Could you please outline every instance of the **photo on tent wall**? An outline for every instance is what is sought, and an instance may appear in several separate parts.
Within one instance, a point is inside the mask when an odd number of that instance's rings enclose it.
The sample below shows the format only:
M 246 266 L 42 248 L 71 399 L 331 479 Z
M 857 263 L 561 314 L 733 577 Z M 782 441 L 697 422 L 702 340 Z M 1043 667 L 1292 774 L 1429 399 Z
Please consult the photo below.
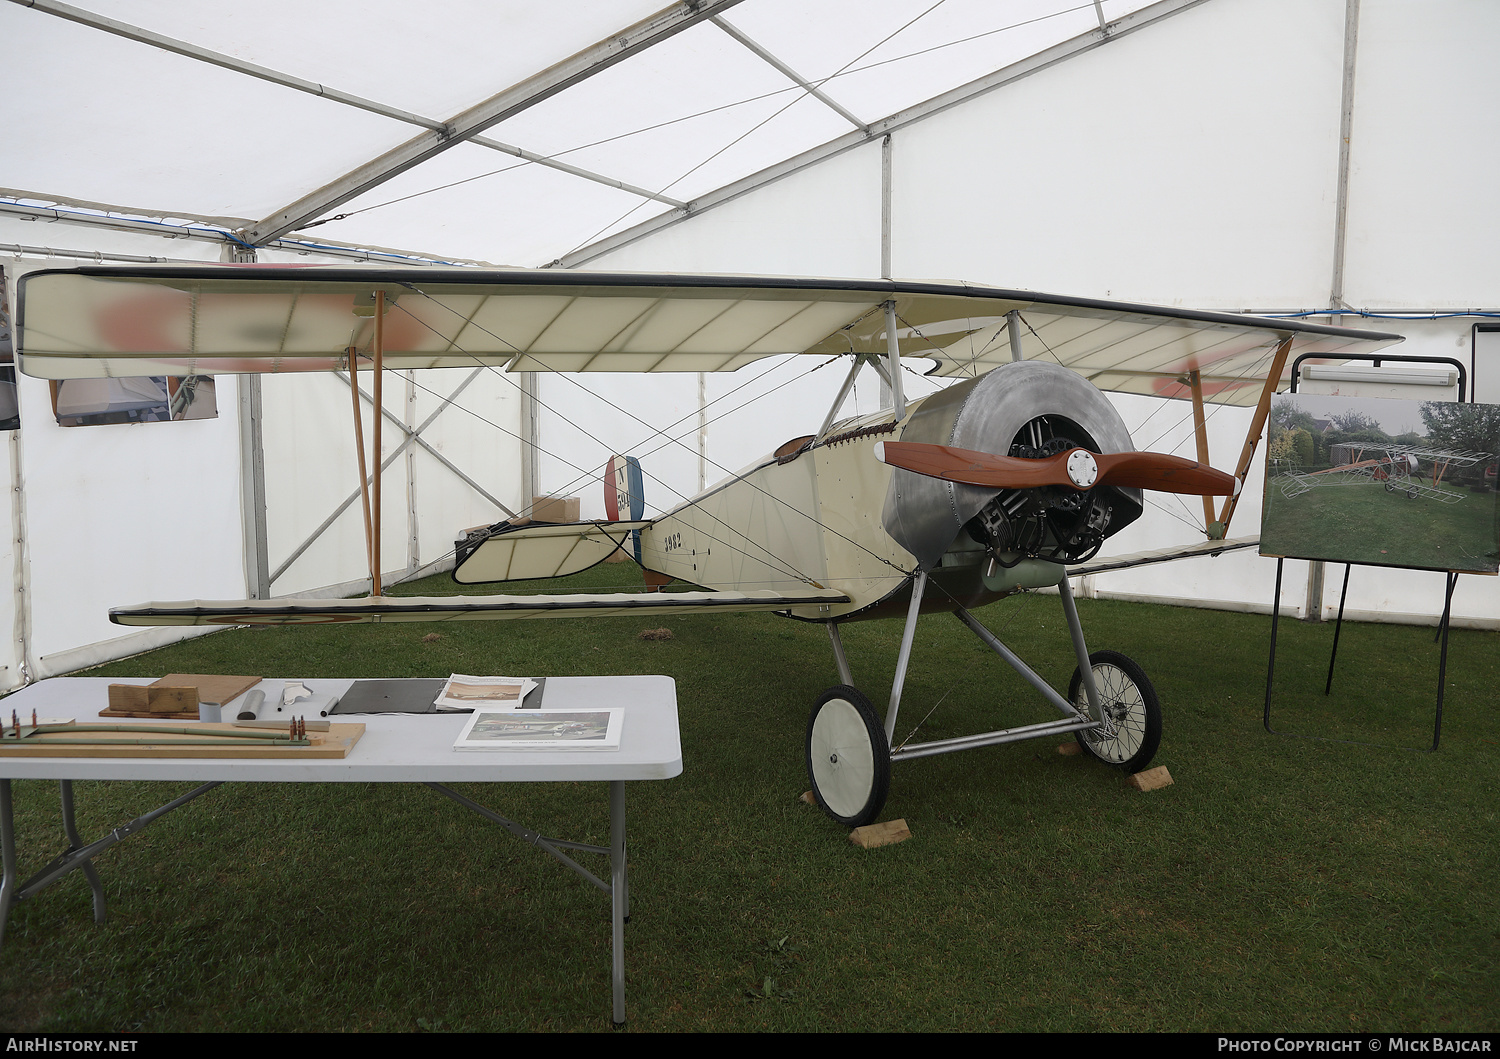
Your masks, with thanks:
M 65 427 L 125 423 L 181 421 L 217 417 L 215 380 L 209 376 L 184 377 L 150 376 L 146 377 L 99 378 L 53 380 L 51 384 L 54 413 L 59 424 Z
M 1496 574 L 1500 569 L 1500 492 L 1496 492 L 1500 447 L 1500 405 L 1286 393 L 1274 400 L 1269 425 L 1260 555 L 1443 571 Z

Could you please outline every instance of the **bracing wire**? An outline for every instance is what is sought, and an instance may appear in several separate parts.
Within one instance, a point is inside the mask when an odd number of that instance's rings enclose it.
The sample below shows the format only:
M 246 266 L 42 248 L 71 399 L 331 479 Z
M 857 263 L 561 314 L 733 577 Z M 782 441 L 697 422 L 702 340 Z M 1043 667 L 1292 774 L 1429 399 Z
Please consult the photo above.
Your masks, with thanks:
M 743 479 L 746 483 L 766 498 L 779 504 L 788 510 L 801 515 L 826 532 L 833 533 L 883 563 L 905 575 L 907 571 L 902 571 L 894 564 L 853 539 L 825 524 L 815 516 L 775 496 L 749 480 Z M 604 397 L 589 390 L 566 373 L 558 372 L 558 376 L 567 380 L 620 413 L 627 416 L 649 429 L 654 429 L 651 425 L 633 413 Z M 779 565 L 782 569 L 787 570 L 797 579 L 810 584 L 817 584 L 813 579 L 794 569 L 787 563 L 766 549 L 757 544 L 757 548 L 773 560 L 772 566 Z M 607 448 L 604 442 L 580 425 L 573 422 L 566 416 L 538 399 L 538 403 L 559 418 L 602 447 Z M 684 502 L 684 506 L 691 506 L 695 504 L 694 500 L 657 476 L 647 474 L 651 479 Z M 473 357 L 476 361 L 517 390 L 520 386 L 492 365 L 485 364 L 479 357 Z M 456 315 L 457 311 L 429 295 L 411 283 L 403 283 L 403 285 Z M 519 354 L 523 351 L 508 340 L 478 324 L 472 324 Z M 738 551 L 750 558 L 754 557 L 705 532 L 704 535 L 734 551 Z M 684 448 L 697 454 L 693 449 L 680 439 L 669 437 L 667 443 L 680 445 Z M 732 531 L 730 526 L 717 516 L 702 508 L 707 516 Z M 429 324 L 408 312 L 409 317 L 435 333 L 439 333 Z M 730 470 L 714 460 L 706 460 L 725 474 L 733 474 Z M 575 469 L 592 477 L 591 473 L 587 472 L 568 461 L 563 461 Z M 455 345 L 454 349 L 461 353 L 473 356 Z
M 772 553 L 767 550 L 766 554 L 773 562 L 768 563 L 733 545 L 714 536 L 710 533 L 700 529 L 701 533 L 710 540 L 727 548 L 763 564 L 775 568 L 778 564 L 783 571 L 795 580 L 812 583 L 812 580 L 782 561 Z M 462 405 L 454 404 L 453 407 L 465 412 L 480 421 L 525 444 L 526 440 L 516 433 L 473 410 Z M 583 480 L 597 478 L 597 473 L 587 470 L 561 456 L 550 452 L 546 454 L 580 473 L 580 478 L 574 480 Z M 556 410 L 544 405 L 561 419 L 578 429 L 592 440 L 602 445 L 601 441 L 573 423 Z M 684 496 L 667 483 L 652 475 L 652 480 L 680 497 Z M 413 381 L 415 387 L 442 400 L 442 395 L 431 389 Z M 512 385 L 516 385 L 510 380 L 504 380 Z M 456 553 L 449 551 L 446 555 Z M 722 520 L 714 519 L 722 524 Z M 505 378 L 503 374 L 498 377 Z M 538 451 L 542 451 L 538 445 Z
M 806 98 L 810 96 L 813 90 L 847 70 L 856 63 L 944 4 L 947 0 L 937 0 L 933 4 L 827 77 L 810 83 L 810 87 L 803 89 L 789 102 L 714 152 L 663 187 L 657 189 L 657 194 L 663 194 L 732 148 Z M 571 248 L 569 254 L 597 240 L 601 235 L 625 221 L 630 216 L 645 206 L 649 200 L 643 199 L 620 216 Z
M 1090 2 L 943 43 L 860 66 L 851 65 L 811 84 L 820 88 L 842 77 L 848 77 L 1006 32 L 1091 8 Z M 800 93 L 798 100 L 807 94 L 801 87 L 794 85 L 755 95 L 606 137 L 544 156 L 549 161 L 625 139 L 789 93 Z M 478 180 L 484 179 L 538 163 L 527 159 L 470 177 L 305 224 L 303 229 L 343 219 Z M 928 10 L 875 46 L 877 48 L 932 10 Z M 863 58 L 872 48 L 855 59 Z

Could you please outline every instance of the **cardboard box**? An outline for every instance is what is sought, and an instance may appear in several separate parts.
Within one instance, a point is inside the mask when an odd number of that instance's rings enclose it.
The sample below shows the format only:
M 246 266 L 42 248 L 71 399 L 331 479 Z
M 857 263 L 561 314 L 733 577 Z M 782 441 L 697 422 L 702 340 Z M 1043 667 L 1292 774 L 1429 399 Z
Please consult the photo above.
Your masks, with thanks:
M 546 523 L 567 523 L 580 521 L 580 499 L 576 497 L 555 497 L 535 496 L 533 500 L 531 515 L 532 521 Z

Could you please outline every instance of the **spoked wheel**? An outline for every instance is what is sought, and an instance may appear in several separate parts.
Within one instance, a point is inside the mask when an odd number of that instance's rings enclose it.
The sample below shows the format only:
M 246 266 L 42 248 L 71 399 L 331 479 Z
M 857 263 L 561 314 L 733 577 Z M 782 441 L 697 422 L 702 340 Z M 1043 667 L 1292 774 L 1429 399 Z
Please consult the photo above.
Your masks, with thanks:
M 890 752 L 886 735 L 871 703 L 861 692 L 851 686 L 834 686 L 820 696 L 810 716 L 806 739 L 807 770 L 819 806 L 837 821 L 852 828 L 873 822 L 885 804 L 890 784 Z
M 1105 721 L 1103 729 L 1076 732 L 1075 737 L 1082 748 L 1102 762 L 1133 773 L 1146 767 L 1159 747 L 1162 727 L 1161 711 L 1155 691 L 1141 668 L 1131 659 L 1112 650 L 1091 653 L 1090 659 L 1103 717 L 1099 717 L 1091 712 L 1080 671 L 1075 669 L 1069 688 L 1069 699 L 1081 712 Z

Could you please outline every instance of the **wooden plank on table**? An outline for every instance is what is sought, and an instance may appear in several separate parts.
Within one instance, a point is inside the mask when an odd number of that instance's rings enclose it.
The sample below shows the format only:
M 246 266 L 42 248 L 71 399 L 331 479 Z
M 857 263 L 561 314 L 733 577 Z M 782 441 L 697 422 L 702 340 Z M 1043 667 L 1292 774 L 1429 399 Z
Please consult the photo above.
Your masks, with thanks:
M 140 711 L 149 717 L 149 692 L 145 686 L 111 684 L 108 688 L 108 710 L 117 712 Z
M 165 715 L 178 716 L 191 712 L 195 717 L 200 700 L 197 687 L 164 686 L 155 684 L 147 687 L 148 709 L 152 715 Z
M 263 678 L 254 676 L 187 674 L 169 674 L 154 682 L 153 687 L 196 687 L 198 691 L 198 701 L 225 705 L 259 683 Z
M 113 744 L 89 743 L 89 738 L 108 739 L 112 734 L 80 732 L 64 741 L 56 738 L 46 743 L 31 743 L 8 739 L 0 743 L 0 757 L 33 757 L 255 759 L 341 759 L 346 757 L 365 732 L 363 723 L 331 723 L 327 733 L 309 732 L 310 746 L 226 746 L 185 745 L 181 740 L 192 737 L 163 734 L 160 740 L 144 744 Z M 235 730 L 234 724 L 203 724 L 196 727 L 206 730 Z

